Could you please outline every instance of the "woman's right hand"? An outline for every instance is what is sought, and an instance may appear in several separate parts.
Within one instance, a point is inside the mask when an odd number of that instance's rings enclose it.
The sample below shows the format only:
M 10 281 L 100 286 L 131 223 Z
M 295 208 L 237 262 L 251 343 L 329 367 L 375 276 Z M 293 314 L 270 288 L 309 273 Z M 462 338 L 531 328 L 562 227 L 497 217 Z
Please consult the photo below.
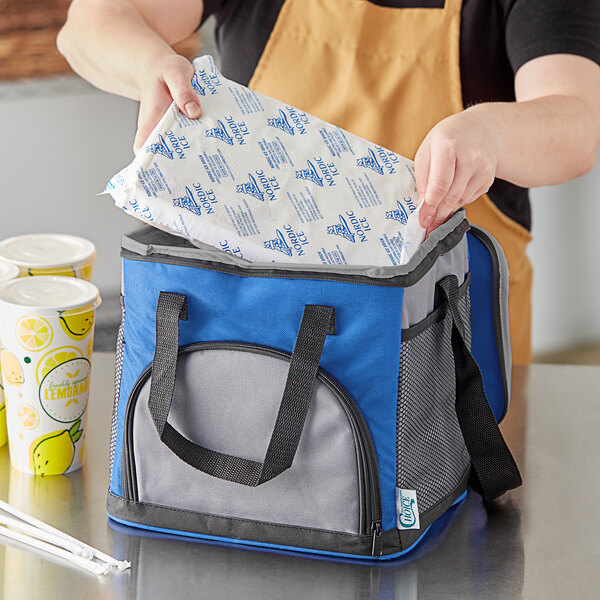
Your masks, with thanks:
M 134 143 L 134 152 L 137 154 L 150 134 L 170 105 L 174 100 L 182 114 L 194 120 L 202 115 L 198 96 L 191 85 L 194 69 L 191 63 L 184 57 L 173 53 L 154 61 L 150 61 L 141 69 L 139 82 L 140 88 L 140 106 L 137 127 L 137 131 Z

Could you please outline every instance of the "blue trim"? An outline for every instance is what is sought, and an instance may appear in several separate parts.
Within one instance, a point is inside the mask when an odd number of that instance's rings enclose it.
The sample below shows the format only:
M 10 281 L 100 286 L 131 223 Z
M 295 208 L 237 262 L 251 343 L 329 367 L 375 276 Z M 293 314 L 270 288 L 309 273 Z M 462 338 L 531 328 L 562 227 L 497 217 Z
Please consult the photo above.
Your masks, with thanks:
M 472 343 L 471 351 L 481 371 L 485 393 L 497 422 L 505 412 L 505 391 L 498 353 L 498 344 L 502 340 L 497 340 L 494 313 L 494 302 L 498 301 L 494 296 L 494 269 L 491 255 L 485 245 L 471 233 L 467 233 L 467 237 L 470 260 L 471 280 L 470 287 Z
M 119 523 L 140 529 L 154 531 L 173 535 L 207 540 L 226 543 L 267 548 L 278 550 L 306 553 L 330 556 L 366 560 L 381 561 L 388 560 L 400 557 L 408 553 L 418 545 L 429 530 L 433 524 L 427 527 L 424 531 L 411 546 L 400 552 L 379 557 L 375 557 L 364 555 L 357 555 L 346 553 L 342 553 L 283 545 L 233 538 L 189 532 L 140 524 L 116 517 L 108 513 L 109 518 Z M 448 510 L 465 499 L 468 490 L 465 490 L 453 503 Z

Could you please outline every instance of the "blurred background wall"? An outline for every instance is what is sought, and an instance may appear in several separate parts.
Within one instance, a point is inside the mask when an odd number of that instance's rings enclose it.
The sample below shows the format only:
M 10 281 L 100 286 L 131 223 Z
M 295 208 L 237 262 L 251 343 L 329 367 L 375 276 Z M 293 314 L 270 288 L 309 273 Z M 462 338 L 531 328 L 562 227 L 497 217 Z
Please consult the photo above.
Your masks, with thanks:
M 0 219 L 0 239 L 17 234 L 40 232 L 61 232 L 78 234 L 96 243 L 99 256 L 93 276 L 105 300 L 98 323 L 110 329 L 118 317 L 118 297 L 120 277 L 119 246 L 121 234 L 138 226 L 136 221 L 115 208 L 109 196 L 99 196 L 109 178 L 133 158 L 132 146 L 137 114 L 137 103 L 98 91 L 72 74 L 54 47 L 54 37 L 63 20 L 68 1 L 43 2 L 45 16 L 32 8 L 33 2 L 4 0 L 0 28 L 0 170 L 2 183 Z M 592 173 L 564 185 L 532 191 L 534 241 L 529 248 L 535 274 L 533 300 L 533 345 L 537 360 L 549 362 L 584 362 L 600 364 L 600 236 L 597 228 L 600 223 L 600 203 L 597 198 L 600 187 L 600 167 L 598 163 Z M 201 40 L 196 37 L 185 42 L 178 50 L 190 56 L 200 53 Z M 203 52 L 215 53 L 209 24 L 204 30 Z

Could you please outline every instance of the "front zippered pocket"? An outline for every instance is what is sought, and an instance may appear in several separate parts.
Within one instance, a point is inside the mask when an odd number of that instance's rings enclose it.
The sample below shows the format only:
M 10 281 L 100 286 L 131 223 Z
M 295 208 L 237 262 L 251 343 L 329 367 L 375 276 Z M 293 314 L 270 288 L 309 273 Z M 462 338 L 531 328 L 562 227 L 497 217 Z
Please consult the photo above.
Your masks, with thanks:
M 287 485 L 290 507 L 296 506 L 296 513 L 302 513 L 307 505 L 294 496 L 294 489 L 299 495 L 314 493 L 314 485 L 305 478 L 321 478 L 323 486 L 332 488 L 331 502 L 339 504 L 339 509 L 324 517 L 321 525 L 318 515 L 306 514 L 287 519 L 288 524 L 327 528 L 341 524 L 340 515 L 356 501 L 358 516 L 354 524 L 344 526 L 347 532 L 373 535 L 373 552 L 378 555 L 381 529 L 381 504 L 376 460 L 370 434 L 358 407 L 345 389 L 330 375 L 319 367 L 312 409 L 312 428 L 302 434 L 312 438 L 310 447 L 320 444 L 312 456 L 298 459 L 299 466 L 293 465 L 288 476 L 295 479 L 296 487 Z M 291 356 L 288 352 L 251 343 L 219 341 L 195 343 L 179 348 L 177 385 L 180 389 L 174 396 L 174 408 L 180 410 L 180 429 L 187 428 L 192 438 L 195 431 L 190 422 L 197 422 L 200 430 L 207 419 L 219 427 L 219 418 L 210 412 L 218 411 L 218 407 L 206 407 L 210 401 L 209 394 L 215 394 L 223 399 L 223 408 L 230 402 L 238 403 L 237 423 L 230 422 L 233 429 L 245 420 L 244 409 L 251 412 L 261 408 L 251 402 L 253 395 L 259 397 L 266 393 L 274 398 L 281 393 L 281 380 Z M 157 435 L 149 428 L 143 404 L 137 401 L 142 396 L 147 399 L 151 370 L 149 366 L 140 376 L 133 387 L 126 409 L 122 477 L 124 498 L 138 502 L 159 502 L 161 496 L 148 481 L 141 482 L 141 478 L 152 478 L 153 466 L 147 456 L 140 459 L 135 455 L 143 449 L 152 453 L 154 448 L 142 444 L 142 437 L 147 442 Z M 157 461 L 170 471 L 177 467 L 187 479 L 183 484 L 200 486 L 204 493 L 223 494 L 223 502 L 227 495 L 236 493 L 246 495 L 249 502 L 260 495 L 234 483 L 221 481 L 188 469 L 174 454 L 171 469 L 158 439 L 157 453 L 164 457 Z M 347 440 L 343 442 L 348 426 L 351 432 L 355 474 L 336 473 L 330 462 L 339 460 L 341 470 L 348 470 L 352 461 Z M 285 512 L 280 510 L 286 498 L 278 497 L 279 492 L 276 478 L 262 486 L 269 486 L 278 503 L 279 519 L 274 515 L 277 522 L 281 522 Z M 182 507 L 203 511 L 202 501 L 189 494 L 189 501 L 182 500 Z M 356 478 L 355 490 L 357 498 L 351 501 L 347 496 L 351 487 L 349 478 Z M 239 436 L 251 435 L 238 426 L 237 433 L 232 430 L 233 441 L 238 441 Z M 245 389 L 239 387 L 254 377 L 256 384 Z M 268 506 L 256 507 L 257 516 L 269 510 Z M 195 394 L 203 396 L 196 402 L 185 402 L 185 398 L 192 398 Z M 325 492 L 315 503 L 323 509 Z M 206 498 L 206 505 L 214 508 L 214 498 Z M 223 443 L 224 448 L 231 444 L 215 438 L 212 443 Z M 236 378 L 236 369 L 247 374 Z M 341 423 L 340 415 L 346 415 L 346 424 Z M 322 463 L 316 468 L 308 462 Z M 265 407 L 265 415 L 274 411 Z M 214 435 L 209 430 L 202 435 Z M 242 402 L 246 395 L 249 399 L 247 403 Z M 198 412 L 200 404 L 205 413 Z

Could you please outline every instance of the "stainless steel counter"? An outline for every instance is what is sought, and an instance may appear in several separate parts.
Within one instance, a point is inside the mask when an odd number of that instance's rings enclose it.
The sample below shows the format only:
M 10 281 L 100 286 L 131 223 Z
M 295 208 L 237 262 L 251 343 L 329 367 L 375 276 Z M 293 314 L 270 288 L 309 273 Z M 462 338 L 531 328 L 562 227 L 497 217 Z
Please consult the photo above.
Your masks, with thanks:
M 514 368 L 512 408 L 501 427 L 523 473 L 524 487 L 505 495 L 500 502 L 486 508 L 474 493 L 445 520 L 438 536 L 425 540 L 414 553 L 403 559 L 375 566 L 201 542 L 169 536 L 158 536 L 107 521 L 105 506 L 108 477 L 108 442 L 111 416 L 114 354 L 94 355 L 92 393 L 89 406 L 88 461 L 83 470 L 64 477 L 32 478 L 10 468 L 7 447 L 0 448 L 0 497 L 93 545 L 133 564 L 131 571 L 98 577 L 24 549 L 17 544 L 0 545 L 0 598 L 58 600 L 100 599 L 173 600 L 197 598 L 238 599 L 328 599 L 370 598 L 398 600 L 468 598 L 537 599 L 569 598 L 584 600 L 600 597 L 600 467 L 600 367 L 538 366 Z

